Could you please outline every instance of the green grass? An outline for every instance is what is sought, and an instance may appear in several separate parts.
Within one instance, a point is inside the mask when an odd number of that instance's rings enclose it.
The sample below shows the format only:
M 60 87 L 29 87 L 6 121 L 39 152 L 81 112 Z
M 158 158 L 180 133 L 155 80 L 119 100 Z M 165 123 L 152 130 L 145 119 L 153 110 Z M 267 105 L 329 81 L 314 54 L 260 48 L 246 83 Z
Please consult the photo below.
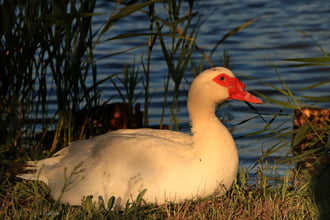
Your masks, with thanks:
M 313 201 L 313 194 L 307 182 L 296 182 L 294 176 L 287 175 L 275 185 L 269 185 L 269 177 L 260 172 L 258 177 L 251 180 L 247 176 L 244 170 L 241 170 L 240 183 L 235 183 L 230 191 L 225 196 L 217 197 L 216 195 L 195 200 L 188 200 L 180 204 L 170 202 L 164 205 L 158 206 L 147 204 L 143 201 L 143 194 L 139 195 L 136 201 L 132 204 L 128 203 L 126 208 L 122 211 L 108 210 L 112 207 L 114 202 L 113 197 L 109 201 L 96 203 L 90 198 L 83 199 L 81 206 L 72 206 L 60 204 L 50 198 L 48 189 L 44 184 L 33 181 L 28 181 L 16 182 L 2 199 L 2 206 L 0 210 L 0 216 L 4 219 L 89 219 L 93 218 L 102 219 L 252 219 L 316 219 L 319 214 L 316 204 Z

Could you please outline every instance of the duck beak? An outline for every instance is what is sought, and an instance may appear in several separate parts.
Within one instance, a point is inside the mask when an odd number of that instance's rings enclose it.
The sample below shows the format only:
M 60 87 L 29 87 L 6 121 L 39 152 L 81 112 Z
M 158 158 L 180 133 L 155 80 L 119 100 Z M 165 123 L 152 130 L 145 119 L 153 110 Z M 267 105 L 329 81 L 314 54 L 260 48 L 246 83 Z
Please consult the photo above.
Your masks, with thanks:
M 238 79 L 236 78 L 232 78 L 231 83 L 231 84 L 228 89 L 229 94 L 229 98 L 227 99 L 233 99 L 250 102 L 251 103 L 262 103 L 263 101 L 245 90 L 245 84 Z

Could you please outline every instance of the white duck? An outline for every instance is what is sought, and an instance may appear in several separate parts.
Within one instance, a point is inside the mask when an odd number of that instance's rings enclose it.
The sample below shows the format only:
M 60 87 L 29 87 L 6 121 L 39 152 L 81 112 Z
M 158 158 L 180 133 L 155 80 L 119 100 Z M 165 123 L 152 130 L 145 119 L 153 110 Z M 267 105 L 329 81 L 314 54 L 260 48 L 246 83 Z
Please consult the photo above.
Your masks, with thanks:
M 112 196 L 116 196 L 115 209 L 122 209 L 128 200 L 132 201 L 140 192 L 146 189 L 143 199 L 148 202 L 159 204 L 169 201 L 178 202 L 188 199 L 206 196 L 216 193 L 222 194 L 230 188 L 237 174 L 238 164 L 238 153 L 233 139 L 230 133 L 218 119 L 215 114 L 216 104 L 228 99 L 234 99 L 256 103 L 262 103 L 261 100 L 244 90 L 245 85 L 235 77 L 231 71 L 222 67 L 216 67 L 207 70 L 198 75 L 192 83 L 188 96 L 188 109 L 192 126 L 192 136 L 184 133 L 164 130 L 142 129 L 125 129 L 107 133 L 88 140 L 75 141 L 67 147 L 57 152 L 53 157 L 37 161 L 30 161 L 27 168 L 36 172 L 19 175 L 20 178 L 43 181 L 50 187 L 52 196 L 56 199 L 61 197 L 61 202 L 73 205 L 80 205 L 83 197 L 92 195 L 95 200 L 102 198 L 105 202 Z

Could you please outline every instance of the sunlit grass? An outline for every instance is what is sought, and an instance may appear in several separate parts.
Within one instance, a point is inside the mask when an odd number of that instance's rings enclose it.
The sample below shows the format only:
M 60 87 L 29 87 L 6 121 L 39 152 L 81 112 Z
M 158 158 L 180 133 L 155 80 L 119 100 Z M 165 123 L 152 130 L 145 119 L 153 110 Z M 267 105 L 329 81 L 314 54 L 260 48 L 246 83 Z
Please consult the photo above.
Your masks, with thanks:
M 96 201 L 89 197 L 84 199 L 81 206 L 72 206 L 60 204 L 50 198 L 48 189 L 44 184 L 33 181 L 16 182 L 11 188 L 3 199 L 0 214 L 3 218 L 20 219 L 40 218 L 49 219 L 57 218 L 66 219 L 86 219 L 95 218 L 102 219 L 106 218 L 151 219 L 291 219 L 317 219 L 318 214 L 318 210 L 313 200 L 313 194 L 307 182 L 296 182 L 294 175 L 288 173 L 284 178 L 275 185 L 269 185 L 269 177 L 260 171 L 257 178 L 249 179 L 245 171 L 241 169 L 239 183 L 235 183 L 230 191 L 224 196 L 218 197 L 216 195 L 195 200 L 188 200 L 182 203 L 173 203 L 169 202 L 164 205 L 158 206 L 145 203 L 143 199 L 144 191 L 137 197 L 134 203 L 127 203 L 126 208 L 120 211 L 111 209 L 116 200 L 113 196 L 109 201 Z

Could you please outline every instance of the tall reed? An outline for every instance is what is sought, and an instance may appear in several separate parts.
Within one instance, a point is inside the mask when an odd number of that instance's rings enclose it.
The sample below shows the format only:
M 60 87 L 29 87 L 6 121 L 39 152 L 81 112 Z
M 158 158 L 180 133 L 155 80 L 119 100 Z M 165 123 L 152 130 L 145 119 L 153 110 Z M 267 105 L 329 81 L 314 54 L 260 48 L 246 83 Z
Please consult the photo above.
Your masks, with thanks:
M 136 103 L 137 105 L 137 99 L 141 96 L 142 92 L 142 90 L 139 91 L 138 85 L 139 85 L 141 80 L 139 67 L 134 63 L 132 65 L 126 64 L 123 67 L 123 72 L 121 76 L 116 75 L 116 82 L 115 79 L 111 79 L 111 80 L 119 95 L 123 102 L 127 104 L 128 110 L 128 123 L 130 128 L 132 128 L 134 123 L 134 119 L 133 108 L 134 110 Z M 120 83 L 123 86 L 119 86 Z M 123 92 L 121 88 L 123 88 Z
M 168 1 L 165 7 L 168 15 L 165 19 L 156 18 L 156 29 L 159 34 L 159 41 L 161 48 L 168 70 L 167 78 L 165 76 L 165 86 L 164 109 L 167 102 L 167 98 L 169 86 L 169 78 L 170 76 L 174 84 L 172 101 L 170 109 L 171 109 L 171 120 L 176 129 L 178 129 L 178 115 L 180 108 L 178 104 L 181 89 L 180 86 L 188 67 L 191 63 L 191 57 L 195 47 L 194 47 L 198 32 L 200 17 L 194 10 L 194 1 L 189 1 L 185 6 L 183 1 Z M 167 41 L 162 34 L 165 31 L 169 31 L 169 34 L 183 36 L 186 38 L 172 38 Z M 181 11 L 186 10 L 184 15 Z

